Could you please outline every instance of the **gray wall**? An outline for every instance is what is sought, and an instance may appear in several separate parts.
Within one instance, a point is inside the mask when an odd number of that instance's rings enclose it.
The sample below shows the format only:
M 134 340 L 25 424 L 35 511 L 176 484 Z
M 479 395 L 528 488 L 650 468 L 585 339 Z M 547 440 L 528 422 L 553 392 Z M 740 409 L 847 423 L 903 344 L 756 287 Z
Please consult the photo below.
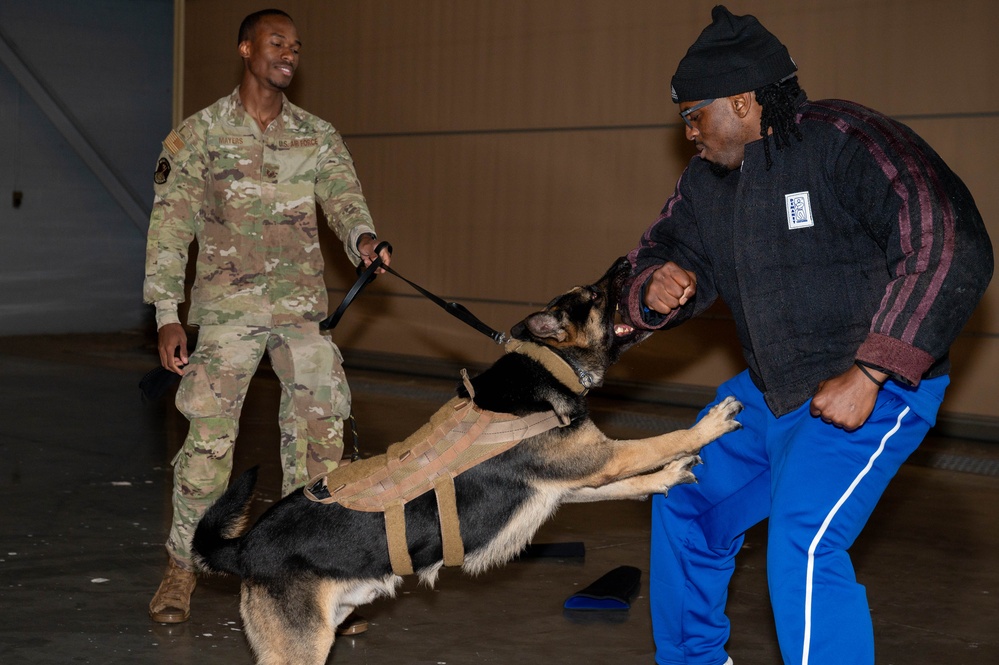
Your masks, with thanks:
M 152 174 L 162 139 L 171 126 L 173 5 L 172 0 L 0 0 L 0 36 L 37 84 L 49 93 L 52 103 L 36 102 L 23 82 L 24 70 L 0 60 L 0 335 L 113 331 L 139 327 L 148 317 L 148 309 L 140 303 L 146 224 L 137 211 L 147 214 L 152 200 Z M 133 205 L 129 215 L 51 117 L 52 112 L 68 116 L 77 133 L 108 166 L 104 176 L 114 178 Z M 14 190 L 23 191 L 23 202 L 16 210 L 11 203 Z

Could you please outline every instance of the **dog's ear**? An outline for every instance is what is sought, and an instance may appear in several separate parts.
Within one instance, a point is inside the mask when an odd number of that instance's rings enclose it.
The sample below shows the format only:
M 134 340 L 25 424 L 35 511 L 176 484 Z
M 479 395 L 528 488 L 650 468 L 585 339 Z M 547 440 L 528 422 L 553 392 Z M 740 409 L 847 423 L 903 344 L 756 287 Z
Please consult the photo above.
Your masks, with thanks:
M 563 326 L 561 326 L 556 316 L 548 312 L 540 312 L 530 316 L 523 322 L 531 334 L 536 337 L 546 339 L 552 339 L 560 342 L 565 340 L 566 336 L 566 332 Z

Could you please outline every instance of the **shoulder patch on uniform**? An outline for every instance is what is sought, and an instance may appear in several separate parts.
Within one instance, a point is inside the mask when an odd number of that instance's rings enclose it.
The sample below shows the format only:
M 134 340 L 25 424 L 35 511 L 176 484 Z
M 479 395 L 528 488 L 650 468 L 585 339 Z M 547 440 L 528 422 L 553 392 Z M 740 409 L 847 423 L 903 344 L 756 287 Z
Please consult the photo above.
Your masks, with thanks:
M 165 157 L 161 157 L 158 162 L 154 176 L 154 183 L 160 185 L 165 184 L 169 176 L 171 169 L 170 161 Z
M 176 155 L 180 150 L 184 148 L 186 144 L 180 135 L 176 130 L 171 130 L 171 132 L 163 142 L 163 146 L 169 151 L 171 155 Z

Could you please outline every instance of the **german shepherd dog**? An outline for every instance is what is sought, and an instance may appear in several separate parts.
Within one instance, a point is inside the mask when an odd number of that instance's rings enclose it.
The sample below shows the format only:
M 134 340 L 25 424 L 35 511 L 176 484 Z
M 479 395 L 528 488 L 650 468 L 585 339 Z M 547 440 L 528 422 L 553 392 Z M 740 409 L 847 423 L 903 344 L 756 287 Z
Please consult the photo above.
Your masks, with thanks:
M 510 352 L 471 380 L 476 406 L 498 413 L 523 415 L 553 410 L 569 424 L 526 438 L 508 450 L 454 477 L 465 571 L 474 574 L 514 559 L 561 503 L 644 498 L 653 493 L 665 493 L 672 485 L 696 481 L 691 468 L 699 462 L 698 450 L 716 438 L 740 426 L 733 418 L 742 408 L 732 397 L 716 406 L 692 428 L 638 440 L 610 440 L 590 420 L 584 395 L 567 387 L 542 362 L 521 353 Z M 382 596 L 393 596 L 402 580 L 391 568 L 384 515 L 309 500 L 300 488 L 269 508 L 242 537 L 256 476 L 254 468 L 242 475 L 207 512 L 196 529 L 193 545 L 200 564 L 206 571 L 238 575 L 242 580 L 240 610 L 249 642 L 261 665 L 320 665 L 326 662 L 337 628 L 354 608 Z M 511 337 L 546 347 L 594 386 L 600 385 L 609 366 L 627 349 L 650 334 L 615 321 L 619 289 L 629 273 L 629 262 L 621 258 L 593 285 L 573 288 L 512 328 Z M 414 569 L 423 582 L 433 586 L 443 562 L 441 526 L 433 490 L 405 503 L 406 543 Z M 458 385 L 458 397 L 469 397 L 465 385 Z

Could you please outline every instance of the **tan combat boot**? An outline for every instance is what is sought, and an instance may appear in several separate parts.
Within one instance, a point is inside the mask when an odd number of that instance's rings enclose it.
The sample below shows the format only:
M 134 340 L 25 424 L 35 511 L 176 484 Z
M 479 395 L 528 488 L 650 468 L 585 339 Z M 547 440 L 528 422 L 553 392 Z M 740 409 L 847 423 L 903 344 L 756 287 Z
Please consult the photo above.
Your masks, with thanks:
M 196 578 L 195 574 L 180 567 L 171 557 L 161 583 L 149 606 L 149 614 L 153 621 L 164 623 L 180 623 L 188 620 L 190 616 L 190 599 L 196 585 Z

